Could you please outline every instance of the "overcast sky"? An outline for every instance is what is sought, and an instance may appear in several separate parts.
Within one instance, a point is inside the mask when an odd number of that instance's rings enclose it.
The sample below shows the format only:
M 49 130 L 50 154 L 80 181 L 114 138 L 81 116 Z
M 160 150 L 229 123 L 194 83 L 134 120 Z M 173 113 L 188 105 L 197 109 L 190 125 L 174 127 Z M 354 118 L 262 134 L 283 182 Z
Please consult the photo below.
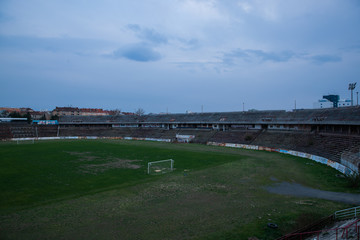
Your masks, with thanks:
M 195 112 L 226 111 L 239 111 L 251 109 L 294 109 L 296 100 L 297 108 L 313 108 L 313 103 L 327 94 L 339 94 L 341 98 L 350 98 L 348 83 L 357 82 L 360 86 L 360 0 L 135 0 L 0 0 L 0 107 L 31 107 L 37 110 L 46 109 L 51 110 L 57 106 L 89 107 L 130 111 L 143 108 L 147 114 L 161 112 L 182 113 L 188 110 Z

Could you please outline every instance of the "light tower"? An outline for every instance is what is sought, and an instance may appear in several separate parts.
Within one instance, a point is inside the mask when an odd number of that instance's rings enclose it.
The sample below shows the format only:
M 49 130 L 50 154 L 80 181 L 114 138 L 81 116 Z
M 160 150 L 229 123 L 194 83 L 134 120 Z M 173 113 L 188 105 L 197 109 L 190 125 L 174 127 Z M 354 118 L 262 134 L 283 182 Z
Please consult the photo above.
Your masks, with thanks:
M 353 106 L 353 90 L 354 90 L 356 86 L 356 81 L 355 83 L 351 83 L 349 84 L 349 88 L 348 88 L 351 92 L 351 106 Z

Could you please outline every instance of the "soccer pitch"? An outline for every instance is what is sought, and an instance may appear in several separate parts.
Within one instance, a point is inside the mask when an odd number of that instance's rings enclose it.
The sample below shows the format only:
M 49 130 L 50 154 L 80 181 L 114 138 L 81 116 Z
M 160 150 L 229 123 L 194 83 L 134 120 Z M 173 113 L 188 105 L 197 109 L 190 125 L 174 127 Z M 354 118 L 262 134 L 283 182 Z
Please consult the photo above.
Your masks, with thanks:
M 276 182 L 293 182 L 323 190 L 349 192 L 354 191 L 346 187 L 346 180 L 336 177 L 337 171 L 328 167 L 308 160 L 281 154 L 192 144 L 175 144 L 154 142 L 111 140 L 68 140 L 66 141 L 37 141 L 33 144 L 0 143 L 0 190 L 0 239 L 246 239 L 255 236 L 261 239 L 273 239 L 308 222 L 328 215 L 339 209 L 350 207 L 346 204 L 324 200 L 286 196 L 269 193 L 263 188 Z M 158 175 L 147 175 L 147 163 L 164 159 L 174 159 L 174 168 L 172 172 Z M 280 228 L 271 229 L 266 226 L 270 222 L 276 223 Z

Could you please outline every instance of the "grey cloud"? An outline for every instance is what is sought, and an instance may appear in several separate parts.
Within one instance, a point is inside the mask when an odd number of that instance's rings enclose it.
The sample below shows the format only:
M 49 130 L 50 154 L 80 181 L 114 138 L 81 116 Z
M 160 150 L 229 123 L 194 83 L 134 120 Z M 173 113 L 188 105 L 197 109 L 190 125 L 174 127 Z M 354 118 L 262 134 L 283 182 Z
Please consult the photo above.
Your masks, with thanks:
M 296 54 L 290 51 L 274 52 L 267 52 L 262 50 L 248 49 L 242 50 L 244 49 L 235 49 L 229 53 L 225 53 L 223 57 L 223 62 L 230 65 L 235 63 L 236 59 L 240 59 L 251 62 L 255 60 L 265 61 L 280 62 L 286 62 L 295 57 L 297 55 Z
M 293 52 L 289 51 L 283 51 L 278 53 L 272 52 L 267 52 L 260 50 L 247 50 L 247 53 L 260 59 L 263 61 L 283 62 L 287 62 L 288 61 L 296 55 Z
M 340 50 L 347 51 L 360 52 L 360 42 L 357 42 L 357 43 L 350 45 L 349 45 L 345 47 L 340 48 Z
M 200 46 L 200 42 L 195 38 L 189 39 L 177 38 L 178 41 L 183 45 L 182 50 L 194 50 L 199 48 Z
M 128 24 L 126 27 L 130 30 L 136 34 L 136 35 L 141 41 L 151 45 L 156 46 L 168 44 L 173 40 L 174 40 L 180 43 L 181 45 L 180 49 L 185 50 L 194 50 L 199 48 L 200 46 L 198 39 L 194 38 L 188 39 L 180 37 L 174 36 L 167 36 L 153 29 L 149 28 L 143 27 L 137 24 Z
M 300 54 L 295 53 L 291 51 L 267 52 L 262 50 L 254 49 L 236 49 L 228 53 L 223 54 L 222 60 L 225 64 L 229 65 L 233 65 L 238 59 L 250 62 L 258 61 L 263 62 L 267 61 L 274 62 L 287 62 L 293 59 L 300 59 L 310 61 L 317 64 L 320 64 L 332 62 L 339 62 L 343 59 L 336 55 L 325 54 L 321 55 L 312 55 L 304 53 Z
M 121 48 L 115 51 L 114 50 L 113 57 L 116 58 L 124 58 L 135 61 L 142 62 L 157 61 L 161 59 L 161 54 L 156 51 L 151 47 L 145 44 L 141 43 L 138 44 L 130 45 Z
M 127 28 L 136 33 L 137 36 L 143 41 L 149 42 L 155 44 L 166 44 L 168 43 L 168 39 L 165 35 L 158 32 L 153 29 L 147 28 L 143 28 L 140 26 L 136 24 L 131 24 L 127 25 Z
M 309 57 L 310 60 L 315 63 L 320 64 L 328 63 L 333 62 L 338 62 L 342 61 L 342 58 L 340 56 L 332 55 L 328 55 L 324 54 L 326 55 L 316 55 Z

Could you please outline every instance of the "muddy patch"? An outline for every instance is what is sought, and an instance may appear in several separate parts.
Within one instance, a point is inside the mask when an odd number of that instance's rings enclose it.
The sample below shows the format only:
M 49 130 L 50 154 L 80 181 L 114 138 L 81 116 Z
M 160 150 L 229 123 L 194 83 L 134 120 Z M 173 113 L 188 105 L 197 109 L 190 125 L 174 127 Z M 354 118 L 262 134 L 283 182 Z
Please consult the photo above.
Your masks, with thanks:
M 64 152 L 70 155 L 79 157 L 76 159 L 79 161 L 90 161 L 99 160 L 100 158 L 101 157 L 93 156 L 91 152 L 66 152 L 66 151 Z
M 69 154 L 77 157 L 76 161 L 83 163 L 79 167 L 80 173 L 92 174 L 96 174 L 104 172 L 111 169 L 137 169 L 141 168 L 141 164 L 136 164 L 143 160 L 134 160 L 122 159 L 110 156 L 104 158 L 99 156 L 95 156 L 92 152 L 65 152 Z
M 282 183 L 277 183 L 270 186 L 264 188 L 269 192 L 284 195 L 288 195 L 300 197 L 306 197 L 322 199 L 340 202 L 350 204 L 360 204 L 360 194 L 356 194 L 348 193 L 337 192 L 325 191 L 304 186 L 300 184 L 294 183 L 284 182 L 280 182 Z
M 112 169 L 120 168 L 125 169 L 137 169 L 141 168 L 141 166 L 136 164 L 134 164 L 134 162 L 138 162 L 141 160 L 127 160 L 121 159 L 111 158 L 105 163 L 92 164 L 88 164 L 81 166 L 82 173 L 93 173 L 91 174 L 101 173 L 107 170 Z

